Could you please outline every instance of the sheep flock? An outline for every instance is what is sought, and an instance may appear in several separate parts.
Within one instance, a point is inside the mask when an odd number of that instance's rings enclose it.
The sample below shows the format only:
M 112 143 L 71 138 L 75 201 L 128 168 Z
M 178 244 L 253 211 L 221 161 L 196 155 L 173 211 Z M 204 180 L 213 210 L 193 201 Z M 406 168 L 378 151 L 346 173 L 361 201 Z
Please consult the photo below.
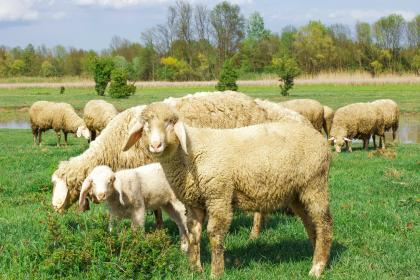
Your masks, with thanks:
M 200 255 L 200 245 L 202 229 L 206 221 L 211 254 L 211 277 L 221 277 L 224 271 L 224 239 L 229 230 L 235 208 L 254 213 L 254 222 L 250 235 L 251 239 L 259 237 L 265 214 L 281 209 L 289 208 L 301 220 L 314 249 L 312 266 L 308 275 L 319 278 L 327 265 L 333 238 L 333 218 L 330 212 L 328 173 L 332 156 L 332 143 L 336 153 L 342 152 L 344 146 L 351 152 L 353 139 L 362 139 L 364 148 L 368 149 L 370 138 L 377 149 L 375 137 L 379 137 L 378 148 L 385 149 L 385 131 L 391 130 L 394 140 L 399 122 L 399 107 L 393 100 L 387 99 L 347 105 L 336 110 L 310 99 L 298 99 L 277 103 L 266 100 L 255 99 L 238 92 L 227 91 L 223 92 L 201 92 L 130 108 L 120 112 L 111 104 L 102 100 L 90 100 L 85 107 L 81 118 L 70 104 L 39 101 L 34 103 L 29 110 L 34 145 L 41 145 L 41 133 L 53 128 L 57 135 L 57 147 L 61 144 L 61 131 L 67 145 L 67 133 L 73 133 L 78 137 L 84 136 L 89 142 L 88 148 L 79 155 L 59 163 L 52 175 L 52 205 L 55 211 L 62 213 L 78 201 L 80 211 L 87 211 L 92 203 L 106 202 L 109 212 L 109 230 L 113 230 L 115 219 L 126 218 L 132 220 L 132 228 L 144 227 L 146 209 L 155 210 L 156 220 L 161 220 L 160 209 L 164 210 L 179 229 L 181 249 L 187 252 L 191 269 L 203 272 Z

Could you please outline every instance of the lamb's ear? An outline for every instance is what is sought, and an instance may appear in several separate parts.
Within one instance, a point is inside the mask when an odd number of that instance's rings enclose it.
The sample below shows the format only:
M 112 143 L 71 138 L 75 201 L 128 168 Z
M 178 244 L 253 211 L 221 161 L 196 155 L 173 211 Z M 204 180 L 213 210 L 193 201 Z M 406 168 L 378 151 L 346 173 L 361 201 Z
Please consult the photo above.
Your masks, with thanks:
M 87 195 L 90 190 L 92 187 L 92 179 L 88 176 L 84 181 L 82 184 L 81 190 L 79 198 L 79 207 L 80 209 L 84 208 L 86 200 Z
M 143 122 L 136 121 L 134 125 L 130 128 L 129 132 L 129 136 L 127 141 L 123 149 L 123 151 L 127 151 L 128 150 L 141 138 L 143 130 L 144 124 Z
M 174 126 L 174 130 L 176 135 L 180 142 L 182 148 L 185 153 L 186 154 L 188 155 L 186 139 L 186 133 L 184 124 L 182 121 L 178 121 Z

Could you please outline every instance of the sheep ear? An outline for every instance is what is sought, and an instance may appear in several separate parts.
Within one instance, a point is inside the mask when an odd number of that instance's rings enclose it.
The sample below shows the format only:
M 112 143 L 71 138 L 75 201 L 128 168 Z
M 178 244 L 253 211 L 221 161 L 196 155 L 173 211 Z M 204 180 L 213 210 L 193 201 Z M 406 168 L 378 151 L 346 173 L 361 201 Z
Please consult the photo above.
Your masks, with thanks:
M 82 131 L 81 127 L 78 127 L 76 133 L 76 137 L 79 138 L 82 136 L 82 132 L 81 129 Z
M 79 209 L 81 209 L 85 208 L 86 198 L 89 191 L 91 190 L 92 186 L 92 179 L 89 177 L 87 177 L 84 181 L 82 185 L 80 194 L 79 199 Z
M 351 143 L 352 140 L 346 137 L 344 137 L 342 138 L 346 141 L 350 141 Z
M 334 141 L 335 139 L 335 137 L 333 136 L 329 138 L 328 141 Z
M 187 141 L 186 137 L 186 133 L 184 123 L 180 121 L 178 121 L 174 126 L 174 130 L 180 142 L 182 148 L 186 155 L 187 154 L 188 156 L 187 146 L 186 141 Z
M 130 128 L 129 132 L 129 136 L 127 141 L 123 149 L 123 151 L 127 151 L 128 150 L 141 138 L 143 131 L 144 123 L 142 122 L 138 122 L 138 121 Z

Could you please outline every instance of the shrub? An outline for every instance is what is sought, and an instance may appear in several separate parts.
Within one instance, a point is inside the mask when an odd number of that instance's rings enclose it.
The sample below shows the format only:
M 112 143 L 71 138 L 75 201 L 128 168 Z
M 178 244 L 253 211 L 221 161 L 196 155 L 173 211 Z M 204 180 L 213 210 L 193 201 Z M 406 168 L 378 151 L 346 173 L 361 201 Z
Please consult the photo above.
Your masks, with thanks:
M 420 51 L 419 54 L 415 55 L 411 62 L 411 66 L 416 75 L 419 75 L 420 77 Z
M 97 57 L 94 59 L 93 66 L 93 75 L 95 83 L 95 89 L 98 95 L 103 96 L 105 93 L 106 88 L 111 78 L 111 73 L 114 68 L 114 63 L 112 58 L 106 57 Z
M 382 73 L 383 66 L 379 61 L 375 60 L 369 64 L 369 68 L 368 69 L 370 73 L 372 76 L 373 77 L 377 76 L 381 71 Z
M 136 89 L 136 87 L 132 84 L 127 84 L 128 76 L 127 70 L 126 70 L 122 68 L 117 68 L 112 71 L 111 76 L 111 83 L 109 89 L 109 93 L 112 98 L 122 98 L 130 96 L 134 94 Z
M 298 76 L 301 72 L 296 62 L 293 58 L 285 57 L 281 58 L 274 58 L 272 62 L 280 79 L 281 84 L 280 85 L 281 93 L 284 97 L 289 95 L 289 90 L 293 88 L 294 82 L 294 78 Z
M 182 255 L 177 246 L 172 243 L 166 231 L 160 230 L 145 234 L 141 231 L 134 232 L 130 229 L 120 227 L 112 233 L 107 232 L 107 217 L 103 214 L 90 214 L 89 220 L 81 215 L 68 215 L 63 218 L 52 212 L 48 218 L 48 227 L 45 250 L 36 257 L 41 260 L 39 270 L 41 274 L 50 275 L 57 279 L 82 273 L 88 279 L 92 278 L 97 279 L 168 279 L 179 272 Z
M 219 80 L 216 86 L 216 89 L 220 91 L 230 90 L 237 91 L 238 87 L 236 83 L 237 79 L 238 79 L 239 75 L 238 71 L 234 68 L 233 62 L 230 60 L 226 60 L 223 65 L 220 76 Z

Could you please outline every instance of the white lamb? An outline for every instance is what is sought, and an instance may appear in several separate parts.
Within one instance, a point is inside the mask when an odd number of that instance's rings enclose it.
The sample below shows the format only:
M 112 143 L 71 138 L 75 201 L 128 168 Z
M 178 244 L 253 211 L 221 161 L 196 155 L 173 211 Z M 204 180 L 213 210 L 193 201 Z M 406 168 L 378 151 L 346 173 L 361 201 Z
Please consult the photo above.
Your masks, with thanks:
M 79 199 L 79 205 L 84 208 L 88 192 L 93 199 L 99 202 L 106 201 L 108 206 L 110 215 L 109 230 L 112 231 L 114 218 L 130 218 L 132 222 L 132 228 L 136 229 L 139 227 L 144 228 L 145 218 L 145 210 L 162 208 L 177 225 L 179 230 L 181 243 L 181 248 L 184 252 L 188 250 L 188 243 L 185 207 L 176 197 L 168 183 L 162 168 L 157 162 L 153 164 L 145 165 L 138 168 L 122 170 L 114 173 L 110 167 L 103 165 L 95 167 L 89 175 L 83 182 Z

